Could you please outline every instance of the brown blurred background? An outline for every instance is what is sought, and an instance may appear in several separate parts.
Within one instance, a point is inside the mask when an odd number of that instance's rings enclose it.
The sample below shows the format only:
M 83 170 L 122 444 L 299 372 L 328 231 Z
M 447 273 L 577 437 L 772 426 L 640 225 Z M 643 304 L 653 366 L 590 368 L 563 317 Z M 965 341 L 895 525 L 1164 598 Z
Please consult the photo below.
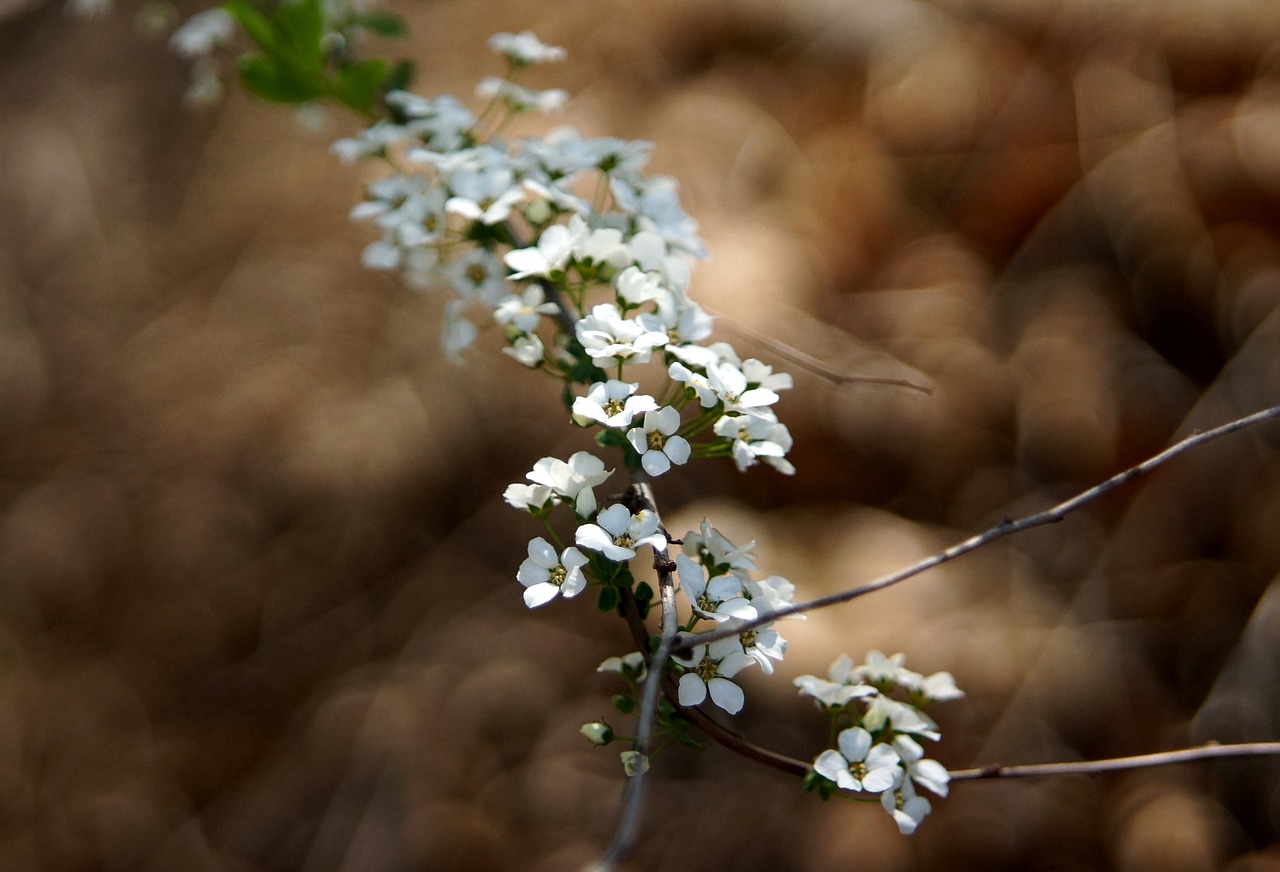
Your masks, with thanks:
M 0 870 L 562 870 L 591 860 L 612 835 L 622 782 L 615 749 L 590 749 L 576 727 L 607 714 L 612 685 L 593 667 L 631 645 L 584 601 L 526 612 L 513 574 L 536 527 L 498 499 L 540 457 L 586 446 L 565 424 L 554 391 L 481 342 L 464 369 L 446 363 L 437 345 L 440 305 L 358 265 L 370 228 L 346 221 L 363 176 L 326 153 L 356 122 L 336 116 L 320 134 L 239 95 L 202 115 L 181 107 L 186 72 L 160 41 L 136 33 L 131 6 L 89 23 L 41 3 L 5 6 L 0 24 Z M 1039 509 L 1156 451 L 1180 435 L 1280 401 L 1280 6 L 1269 0 L 654 0 L 650 2 L 419 2 L 394 5 L 412 24 L 411 42 L 388 45 L 419 60 L 421 93 L 460 93 L 497 67 L 480 47 L 491 31 L 532 28 L 571 57 L 529 80 L 576 93 L 565 119 L 594 134 L 656 139 L 654 170 L 677 176 L 713 251 L 693 287 L 741 350 L 787 366 L 741 328 L 797 345 L 838 370 L 927 380 L 935 393 L 834 384 L 801 371 L 779 410 L 796 435 L 795 478 L 694 463 L 658 483 L 669 528 L 681 532 L 708 515 L 737 541 L 758 538 L 761 568 L 792 578 L 804 599 L 867 580 L 1011 515 Z M 793 649 L 775 677 L 750 674 L 740 728 L 758 742 L 807 758 L 824 746 L 824 723 L 789 682 L 846 651 L 903 650 L 916 670 L 951 670 L 970 697 L 938 708 L 944 764 L 1038 762 L 1141 753 L 1199 742 L 1280 739 L 1280 429 L 1273 425 L 1206 447 L 1054 527 L 1033 532 L 884 593 L 786 627 Z M 1280 870 L 1280 764 L 1259 759 L 1099 777 L 957 785 L 913 839 L 902 838 L 880 809 L 801 796 L 795 782 L 716 749 L 661 757 L 636 870 Z

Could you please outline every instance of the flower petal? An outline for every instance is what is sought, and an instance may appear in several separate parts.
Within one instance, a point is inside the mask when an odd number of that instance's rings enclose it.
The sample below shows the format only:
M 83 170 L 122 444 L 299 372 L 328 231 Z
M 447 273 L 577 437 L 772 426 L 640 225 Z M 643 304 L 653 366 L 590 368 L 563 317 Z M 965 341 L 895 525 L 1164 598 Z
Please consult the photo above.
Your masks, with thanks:
M 699 705 L 705 700 L 707 693 L 707 686 L 697 674 L 690 672 L 681 676 L 678 686 L 678 698 L 681 705 L 688 707 Z
M 732 715 L 740 712 L 743 707 L 745 699 L 743 691 L 735 684 L 724 678 L 717 677 L 711 679 L 708 685 L 712 701 L 723 710 Z
M 554 599 L 559 592 L 560 588 L 550 582 L 546 582 L 527 587 L 524 592 L 524 601 L 529 608 L 535 608 L 544 605 Z

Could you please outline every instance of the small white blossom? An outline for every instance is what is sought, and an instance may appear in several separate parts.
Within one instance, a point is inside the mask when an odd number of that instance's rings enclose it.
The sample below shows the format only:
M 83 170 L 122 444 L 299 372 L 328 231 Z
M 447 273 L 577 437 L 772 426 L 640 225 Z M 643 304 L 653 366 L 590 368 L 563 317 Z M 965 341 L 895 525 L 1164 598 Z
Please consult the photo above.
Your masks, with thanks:
M 634 515 L 622 504 L 616 504 L 601 511 L 596 518 L 596 523 L 581 525 L 576 532 L 575 541 L 579 546 L 602 553 L 608 559 L 618 562 L 635 557 L 637 547 L 647 545 L 658 550 L 666 546 L 666 538 L 658 529 L 658 518 L 654 513 L 642 510 Z
M 933 720 L 913 706 L 892 699 L 879 693 L 871 701 L 863 717 L 863 725 L 870 730 L 877 731 L 881 729 L 887 724 L 896 732 L 911 734 L 937 741 L 940 737 L 937 725 Z
M 923 820 L 931 812 L 932 807 L 928 800 L 917 795 L 910 780 L 905 780 L 893 790 L 881 793 L 881 804 L 893 817 L 902 835 L 911 835 Z
M 540 91 L 525 88 L 506 79 L 495 77 L 487 77 L 476 87 L 476 94 L 482 97 L 501 99 L 512 109 L 518 111 L 533 110 L 546 113 L 560 110 L 568 101 L 568 93 L 559 89 L 552 89 Z
M 509 347 L 502 349 L 503 353 L 512 357 L 523 365 L 532 369 L 538 367 L 543 361 L 545 357 L 545 346 L 537 334 L 530 333 L 516 337 Z
M 738 574 L 746 574 L 757 568 L 752 558 L 755 541 L 750 541 L 742 546 L 736 546 L 711 524 L 708 518 L 704 518 L 701 523 L 699 532 L 690 531 L 684 535 L 682 549 L 684 553 L 714 568 L 724 567 L 723 571 L 731 571 Z
M 503 32 L 495 34 L 488 39 L 488 47 L 496 53 L 503 55 L 513 64 L 522 66 L 560 61 L 567 57 L 564 48 L 544 44 L 530 31 L 526 30 L 517 34 Z
M 510 324 L 522 333 L 530 333 L 537 328 L 543 315 L 553 315 L 559 312 L 559 307 L 554 303 L 545 301 L 545 293 L 540 285 L 531 285 L 522 294 L 509 296 L 498 304 L 494 312 L 494 320 L 499 324 Z
M 514 508 L 530 511 L 543 508 L 552 497 L 552 489 L 542 485 L 531 485 L 520 483 L 513 483 L 506 488 L 503 495 L 504 500 Z
M 175 30 L 170 38 L 169 43 L 173 51 L 184 58 L 191 59 L 208 55 L 220 46 L 226 44 L 236 35 L 236 22 L 224 8 L 216 7 L 194 14 Z
M 745 621 L 754 620 L 758 615 L 756 608 L 744 597 L 741 581 L 733 575 L 720 575 L 708 580 L 703 566 L 683 554 L 678 554 L 676 561 L 681 590 L 689 601 L 694 612 L 701 617 L 721 622 L 736 618 Z
M 605 303 L 594 306 L 589 314 L 577 322 L 575 329 L 576 336 L 594 362 L 601 367 L 609 367 L 621 362 L 647 363 L 654 348 L 664 345 L 669 340 L 665 332 L 654 329 L 647 316 L 641 315 L 633 319 L 624 318 L 614 304 Z
M 924 749 L 913 739 L 905 734 L 894 737 L 893 744 L 897 754 L 900 758 L 907 777 L 912 781 L 939 796 L 945 797 L 948 793 L 950 776 L 947 770 L 938 761 L 924 758 Z
M 465 304 L 462 300 L 453 300 L 446 307 L 442 328 L 442 345 L 447 357 L 456 364 L 462 364 L 461 352 L 474 343 L 477 336 L 477 327 L 459 313 Z
M 771 418 L 758 415 L 726 415 L 717 421 L 713 429 L 716 434 L 731 442 L 732 456 L 739 471 L 744 471 L 759 460 L 763 460 L 785 474 L 794 474 L 796 468 L 784 458 L 792 446 L 792 439 L 787 427 Z
M 730 679 L 754 661 L 743 652 L 737 639 L 729 638 L 706 644 L 695 644 L 690 647 L 690 656 L 686 658 L 675 657 L 676 662 L 689 669 L 678 681 L 678 700 L 682 706 L 690 707 L 700 705 L 709 695 L 713 703 L 731 715 L 740 712 L 744 703 L 744 692 Z
M 567 462 L 549 457 L 539 460 L 527 477 L 530 482 L 550 488 L 551 492 L 559 501 L 572 504 L 578 517 L 591 517 L 595 512 L 597 503 L 592 489 L 606 480 L 613 470 L 605 470 L 603 461 L 586 451 L 573 453 Z
M 607 658 L 595 669 L 599 673 L 616 673 L 630 679 L 637 681 L 643 680 L 647 673 L 647 668 L 643 654 L 638 651 L 620 657 L 616 656 Z
M 738 639 L 745 653 L 759 664 L 765 674 L 774 674 L 773 660 L 781 661 L 784 657 L 787 647 L 787 641 L 768 625 L 738 634 Z
M 923 682 L 917 690 L 923 699 L 930 702 L 952 700 L 962 698 L 966 695 L 957 687 L 954 677 L 950 672 L 939 672 L 926 677 Z
M 635 415 L 657 409 L 656 401 L 650 396 L 636 393 L 639 387 L 638 383 L 628 383 L 616 380 L 593 383 L 586 396 L 575 399 L 572 408 L 572 417 L 577 424 L 586 425 L 593 421 L 607 427 L 619 429 L 630 425 Z
M 577 548 L 567 547 L 559 557 L 549 542 L 539 536 L 529 542 L 528 557 L 521 565 L 517 574 L 517 580 L 525 586 L 524 601 L 528 607 L 533 608 L 546 604 L 558 595 L 563 595 L 567 600 L 586 588 L 587 580 L 581 568 L 589 561 Z
M 534 247 L 512 250 L 502 259 L 513 271 L 509 278 L 516 279 L 532 276 L 547 277 L 564 269 L 573 253 L 576 236 L 585 236 L 587 229 L 585 223 L 577 216 L 572 216 L 568 225 L 555 224 L 544 230 Z
M 646 412 L 641 426 L 629 430 L 626 435 L 627 440 L 640 455 L 642 468 L 651 476 L 658 476 L 668 471 L 672 464 L 681 465 L 687 462 L 691 454 L 691 447 L 687 440 L 676 434 L 680 424 L 680 414 L 674 407 L 668 406 L 663 408 Z
M 814 770 L 824 777 L 835 782 L 841 789 L 860 792 L 881 793 L 894 787 L 901 776 L 899 765 L 899 753 L 888 745 L 881 743 L 873 744 L 871 734 L 860 726 L 842 730 L 837 738 L 838 750 L 829 749 L 816 758 L 813 765 Z

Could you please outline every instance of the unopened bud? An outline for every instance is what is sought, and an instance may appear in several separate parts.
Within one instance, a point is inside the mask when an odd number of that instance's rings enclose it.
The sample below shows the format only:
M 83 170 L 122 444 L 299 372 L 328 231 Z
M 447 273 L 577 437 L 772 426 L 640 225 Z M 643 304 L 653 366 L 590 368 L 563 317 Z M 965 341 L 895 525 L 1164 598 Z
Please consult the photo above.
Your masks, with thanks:
M 580 732 L 595 746 L 603 746 L 608 744 L 613 741 L 614 733 L 612 729 L 607 723 L 601 722 L 586 723 L 580 728 Z
M 647 772 L 649 768 L 649 761 L 648 757 L 638 751 L 632 750 L 620 752 L 620 757 L 623 764 L 626 775 L 630 777 Z

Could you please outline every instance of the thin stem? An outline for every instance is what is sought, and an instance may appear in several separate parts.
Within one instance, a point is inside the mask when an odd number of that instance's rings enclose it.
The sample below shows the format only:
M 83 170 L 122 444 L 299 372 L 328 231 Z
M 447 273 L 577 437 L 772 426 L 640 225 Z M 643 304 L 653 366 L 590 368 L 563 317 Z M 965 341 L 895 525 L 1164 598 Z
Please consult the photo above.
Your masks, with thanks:
M 1280 742 L 1268 742 L 1229 744 L 1210 742 L 1204 745 L 1190 748 L 1125 757 L 1088 761 L 1006 766 L 995 764 L 981 767 L 950 772 L 951 782 L 1001 778 L 1010 778 L 1076 774 L 1094 775 L 1106 772 L 1150 767 L 1209 759 L 1251 756 L 1280 756 Z
M 778 610 L 730 629 L 716 631 L 698 636 L 697 643 L 708 643 L 763 626 L 781 618 L 847 602 L 894 585 L 976 550 L 996 540 L 1024 530 L 1059 522 L 1068 514 L 1191 449 L 1250 426 L 1280 417 L 1280 405 L 1235 420 L 1210 430 L 1195 433 L 1156 455 L 1044 511 L 1015 520 L 1007 517 L 993 528 L 964 540 L 910 566 L 863 585 Z M 678 644 L 691 644 L 693 640 L 684 639 Z

